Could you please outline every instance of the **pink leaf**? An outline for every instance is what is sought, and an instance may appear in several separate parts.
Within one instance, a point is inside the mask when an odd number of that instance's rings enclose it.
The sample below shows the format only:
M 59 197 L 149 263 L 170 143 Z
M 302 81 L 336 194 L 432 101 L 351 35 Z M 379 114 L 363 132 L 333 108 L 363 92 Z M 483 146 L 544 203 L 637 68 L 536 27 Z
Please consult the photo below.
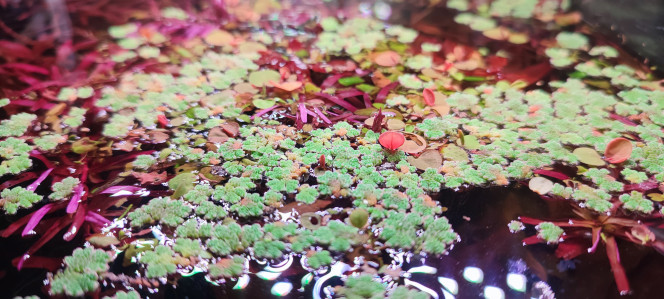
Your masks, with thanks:
M 83 192 L 83 185 L 79 185 L 74 188 L 74 194 L 69 202 L 65 211 L 69 214 L 76 212 L 80 201 L 81 201 L 81 197 Z
M 29 185 L 26 189 L 30 191 L 34 191 L 46 178 L 53 170 L 53 168 L 49 168 L 40 175 L 39 178 Z
M 329 124 L 333 123 L 316 107 L 314 107 L 314 112 L 325 122 Z
M 49 211 L 53 208 L 54 204 L 53 203 L 49 203 L 42 207 L 34 213 L 33 213 L 25 227 L 22 233 L 22 236 L 25 236 L 31 233 L 33 230 L 39 223 L 44 216 L 49 213 Z
M 303 102 L 300 102 L 299 105 L 299 110 L 300 118 L 302 122 L 303 123 L 307 123 L 307 110 Z

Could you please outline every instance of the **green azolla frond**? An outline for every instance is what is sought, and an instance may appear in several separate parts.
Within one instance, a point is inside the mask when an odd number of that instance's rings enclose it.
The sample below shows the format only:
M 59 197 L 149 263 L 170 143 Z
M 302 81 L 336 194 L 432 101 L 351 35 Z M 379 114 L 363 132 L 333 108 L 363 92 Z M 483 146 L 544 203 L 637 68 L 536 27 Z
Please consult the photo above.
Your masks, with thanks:
M 141 298 L 139 293 L 135 291 L 123 292 L 125 291 L 118 291 L 112 297 L 106 296 L 102 298 L 105 299 L 139 299 Z
M 439 173 L 436 169 L 432 168 L 428 168 L 421 174 L 420 179 L 421 177 L 420 183 L 421 187 L 425 190 L 435 192 L 439 191 L 442 185 L 444 179 L 443 175 Z
M 344 286 L 339 290 L 340 298 L 353 299 L 380 299 L 385 298 L 385 287 L 382 283 L 375 281 L 371 275 L 367 274 L 363 274 L 359 276 L 349 276 Z
M 10 189 L 4 189 L 0 194 L 0 202 L 2 202 L 2 207 L 7 214 L 15 214 L 19 208 L 30 208 L 33 204 L 42 200 L 42 196 L 38 195 L 34 191 L 28 190 L 22 187 L 18 186 Z
M 319 190 L 320 194 L 326 195 L 330 195 L 334 192 L 342 189 L 346 189 L 350 187 L 353 181 L 353 177 L 349 174 L 332 171 L 327 171 L 322 175 L 318 176 Z
M 563 229 L 550 222 L 543 222 L 536 226 L 538 232 L 537 236 L 541 239 L 546 241 L 548 243 L 559 243 L 560 239 L 564 232 Z
M 76 128 L 83 124 L 83 120 L 85 120 L 85 114 L 88 110 L 84 108 L 75 107 L 71 107 L 67 116 L 63 117 L 62 122 L 66 125 L 72 128 Z
M 75 249 L 71 256 L 64 257 L 64 262 L 68 270 L 79 272 L 91 272 L 100 273 L 104 272 L 109 268 L 108 263 L 111 259 L 108 253 L 102 250 L 90 247 L 80 248 Z
M 198 205 L 195 210 L 196 214 L 208 220 L 220 220 L 226 217 L 228 214 L 227 208 L 221 205 L 217 205 L 217 204 L 209 200 L 205 200 Z
M 319 195 L 319 193 L 317 189 L 306 184 L 305 184 L 300 187 L 299 191 L 296 195 L 295 199 L 298 201 L 308 204 L 311 204 L 315 202 Z
M 25 140 L 10 137 L 0 142 L 0 156 L 3 160 L 0 164 L 0 176 L 7 174 L 17 174 L 27 169 L 32 166 L 32 161 L 29 157 L 29 153 L 33 148 L 24 141 Z
M 323 251 L 318 251 L 316 252 L 312 255 L 307 258 L 307 263 L 311 268 L 318 269 L 324 266 L 330 265 L 332 263 L 333 259 L 330 254 L 330 252 L 326 250 L 321 250 Z
M 629 194 L 622 194 L 619 198 L 622 203 L 624 208 L 631 211 L 636 211 L 648 214 L 654 211 L 653 202 L 645 198 L 641 192 L 633 191 Z
M 230 211 L 238 213 L 238 217 L 257 217 L 262 215 L 265 208 L 264 200 L 259 194 L 251 193 L 247 193 L 243 199 L 237 203 L 230 206 Z
M 629 181 L 629 182 L 637 184 L 646 181 L 648 178 L 647 174 L 643 172 L 638 171 L 628 168 L 626 168 L 621 171 L 621 174 L 625 180 Z
M 209 257 L 209 253 L 205 252 L 199 240 L 195 239 L 181 238 L 177 238 L 173 246 L 173 250 L 181 255 L 186 258 L 194 256 Z
M 183 195 L 184 199 L 192 203 L 196 204 L 200 204 L 208 200 L 214 191 L 209 184 L 198 184 L 192 189 Z
M 212 195 L 213 199 L 228 202 L 232 204 L 238 203 L 246 195 L 248 190 L 255 188 L 256 186 L 251 180 L 250 178 L 242 177 L 233 177 L 223 186 L 219 185 L 215 186 L 215 189 Z
M 33 144 L 34 142 L 35 146 L 41 150 L 46 151 L 55 149 L 58 145 L 66 141 L 66 137 L 64 135 L 56 134 L 45 134 L 47 135 L 42 135 L 41 137 L 33 139 Z
M 130 115 L 114 114 L 109 120 L 109 121 L 104 127 L 102 134 L 109 137 L 118 138 L 125 137 L 128 133 L 130 129 L 134 126 L 134 117 Z
M 392 293 L 389 298 L 390 299 L 428 299 L 429 295 L 426 293 L 422 291 L 408 289 L 408 287 L 404 286 L 398 286 Z
M 245 263 L 246 259 L 240 256 L 233 256 L 227 259 L 224 259 L 214 264 L 210 265 L 208 271 L 209 275 L 213 278 L 230 278 L 237 277 L 241 276 L 244 272 L 245 268 Z
M 196 218 L 192 218 L 177 227 L 176 232 L 176 236 L 184 238 L 195 238 L 193 239 L 199 238 L 210 237 L 212 233 L 212 228 L 213 228 L 212 224 L 205 222 L 199 222 Z
M 253 251 L 255 256 L 261 258 L 267 258 L 274 259 L 282 257 L 283 253 L 286 248 L 286 244 L 284 242 L 272 240 L 261 240 L 254 243 Z
M 27 131 L 29 127 L 32 123 L 37 117 L 36 115 L 28 113 L 19 113 L 11 116 L 10 119 L 0 121 L 0 137 L 17 136 L 21 136 Z
M 138 169 L 147 169 L 154 165 L 156 162 L 156 158 L 151 155 L 138 155 L 134 161 L 132 163 L 133 166 Z
M 443 217 L 436 219 L 427 226 L 425 232 L 420 238 L 424 240 L 422 244 L 422 250 L 432 254 L 442 254 L 448 251 L 452 244 L 459 240 L 458 234 L 454 232 L 447 218 Z
M 578 50 L 587 47 L 589 42 L 587 37 L 580 33 L 568 32 L 561 32 L 556 36 L 556 40 L 561 47 L 568 49 Z
M 98 281 L 98 274 L 104 272 L 109 268 L 108 263 L 112 259 L 107 252 L 87 246 L 86 248 L 79 248 L 75 249 L 72 255 L 64 258 L 66 269 L 56 274 L 50 282 L 51 288 L 51 294 L 65 294 L 69 296 L 82 296 L 84 293 L 94 291 L 99 287 Z
M 314 231 L 314 238 L 319 244 L 329 245 L 332 250 L 339 251 L 346 251 L 350 249 L 352 245 L 357 245 L 357 238 L 358 229 L 352 226 L 346 224 L 338 220 L 334 220 L 329 222 L 326 226 L 323 226 Z
M 263 229 L 266 234 L 270 234 L 274 239 L 279 240 L 283 240 L 290 236 L 295 234 L 298 226 L 294 223 L 274 222 L 276 223 L 269 223 L 264 225 Z
M 67 177 L 61 181 L 53 184 L 52 188 L 53 192 L 49 195 L 49 199 L 54 200 L 60 200 L 68 198 L 73 192 L 74 188 L 80 184 L 80 179 L 73 177 Z
M 152 251 L 148 251 L 143 254 L 139 259 L 140 262 L 147 265 L 146 277 L 151 278 L 164 277 L 169 274 L 175 273 L 177 268 L 177 260 L 175 256 L 175 252 L 169 247 L 163 245 L 159 245 Z
M 96 273 L 88 272 L 77 272 L 69 270 L 65 270 L 56 274 L 50 282 L 50 294 L 63 294 L 75 297 L 83 296 L 87 292 L 91 292 L 95 290 L 99 287 L 98 276 Z
M 148 204 L 141 207 L 127 214 L 132 226 L 136 227 L 148 224 L 160 223 L 171 227 L 175 227 L 184 222 L 184 218 L 190 214 L 192 209 L 190 206 L 185 205 L 183 201 L 176 200 L 172 200 L 169 198 L 156 198 L 151 200 Z

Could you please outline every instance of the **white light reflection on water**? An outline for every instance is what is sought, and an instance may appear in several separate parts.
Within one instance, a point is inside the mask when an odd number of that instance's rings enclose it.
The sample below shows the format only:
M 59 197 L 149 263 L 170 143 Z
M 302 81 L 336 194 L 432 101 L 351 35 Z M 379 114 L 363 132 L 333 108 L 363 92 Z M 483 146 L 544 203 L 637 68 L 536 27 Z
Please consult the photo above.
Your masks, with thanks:
M 277 279 L 281 274 L 281 272 L 259 271 L 256 275 L 256 276 L 264 280 L 272 281 L 273 280 Z
M 346 272 L 353 269 L 347 264 L 342 262 L 337 262 L 331 266 L 330 272 L 318 279 L 314 285 L 313 292 L 313 299 L 321 299 L 320 293 L 324 282 L 328 280 L 333 277 L 337 276 L 341 277 Z
M 455 296 L 453 295 L 449 292 L 445 290 L 441 290 L 443 291 L 444 299 L 455 299 Z
M 493 286 L 485 286 L 484 291 L 484 298 L 489 299 L 505 299 L 505 295 L 504 291 L 500 288 Z
M 465 267 L 463 271 L 463 277 L 469 282 L 477 284 L 482 283 L 484 276 L 483 272 L 480 268 L 476 267 L 472 267 L 468 266 L 470 267 Z
M 425 292 L 430 295 L 433 299 L 438 299 L 439 297 L 437 293 L 433 290 L 419 283 L 413 281 L 409 279 L 404 279 L 405 285 L 408 286 L 412 286 L 420 290 L 421 291 Z
M 233 288 L 235 290 L 241 290 L 247 287 L 248 283 L 249 285 L 250 278 L 249 276 L 245 274 L 238 278 L 238 280 L 236 284 Z
M 438 277 L 439 284 L 440 283 L 443 287 L 443 292 L 447 291 L 448 292 L 452 295 L 457 295 L 459 290 L 459 287 L 457 281 L 451 278 L 443 277 Z
M 273 286 L 271 290 L 271 294 L 280 297 L 288 295 L 292 290 L 293 289 L 293 285 L 289 282 L 278 282 L 273 285 Z
M 411 268 L 406 272 L 410 273 L 414 273 L 429 274 L 435 274 L 437 273 L 437 269 L 433 267 L 424 265 L 423 266 L 419 266 Z
M 527 279 L 525 275 L 521 274 L 513 273 L 509 273 L 506 278 L 507 285 L 513 290 L 520 292 L 525 292 L 527 287 Z
M 276 272 L 283 272 L 287 270 L 292 265 L 293 261 L 294 260 L 292 255 L 289 255 L 286 260 L 283 261 L 275 265 L 269 265 L 264 269 L 265 271 Z

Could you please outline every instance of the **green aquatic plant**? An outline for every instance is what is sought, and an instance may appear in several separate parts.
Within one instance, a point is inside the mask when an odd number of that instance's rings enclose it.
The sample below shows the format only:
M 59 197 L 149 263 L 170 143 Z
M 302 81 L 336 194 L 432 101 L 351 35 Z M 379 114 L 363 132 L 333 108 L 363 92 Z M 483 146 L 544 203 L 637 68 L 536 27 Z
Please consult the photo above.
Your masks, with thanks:
M 0 202 L 3 209 L 7 214 L 16 214 L 19 208 L 27 208 L 32 207 L 32 205 L 42 200 L 42 196 L 38 195 L 32 190 L 28 190 L 20 186 L 9 189 L 3 190 L 0 194 Z
M 82 296 L 84 293 L 96 290 L 99 286 L 98 279 L 98 275 L 104 272 L 109 268 L 108 264 L 112 258 L 107 253 L 102 250 L 95 249 L 90 247 L 84 248 L 77 248 L 72 255 L 64 258 L 65 270 L 59 272 L 51 278 L 50 285 L 50 293 L 56 295 L 66 294 L 68 296 Z

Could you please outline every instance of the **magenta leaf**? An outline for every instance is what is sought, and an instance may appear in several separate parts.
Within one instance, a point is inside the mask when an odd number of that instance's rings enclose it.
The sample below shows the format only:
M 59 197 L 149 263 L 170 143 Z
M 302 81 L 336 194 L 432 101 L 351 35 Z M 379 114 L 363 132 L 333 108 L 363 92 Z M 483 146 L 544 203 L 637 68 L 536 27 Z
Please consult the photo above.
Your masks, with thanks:
M 30 234 L 33 230 L 39 223 L 44 216 L 50 212 L 54 205 L 53 203 L 49 203 L 40 208 L 40 209 L 33 213 L 25 227 L 22 233 L 22 237 Z
M 48 176 L 53 170 L 53 168 L 49 168 L 40 175 L 39 178 L 29 185 L 26 189 L 30 191 L 34 191 Z
M 81 201 L 81 197 L 83 192 L 83 185 L 77 185 L 74 190 L 74 194 L 69 202 L 65 211 L 69 214 L 75 213 L 77 209 L 80 201 Z

